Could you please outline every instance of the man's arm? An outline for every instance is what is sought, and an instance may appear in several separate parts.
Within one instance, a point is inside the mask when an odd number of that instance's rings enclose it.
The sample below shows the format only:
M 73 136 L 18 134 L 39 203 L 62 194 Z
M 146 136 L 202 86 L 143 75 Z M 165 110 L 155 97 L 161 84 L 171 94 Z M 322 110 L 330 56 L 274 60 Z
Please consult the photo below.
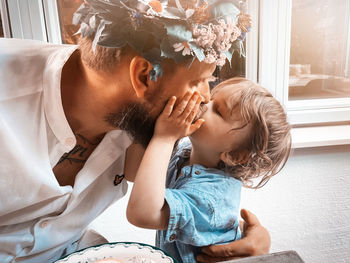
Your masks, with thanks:
M 198 262 L 205 263 L 218 262 L 228 260 L 232 260 L 250 256 L 260 255 L 269 253 L 271 242 L 270 236 L 267 230 L 260 223 L 257 217 L 252 213 L 244 209 L 241 210 L 241 215 L 244 220 L 243 225 L 243 238 L 239 240 L 226 244 L 222 245 L 213 245 L 202 248 L 202 253 L 197 258 Z

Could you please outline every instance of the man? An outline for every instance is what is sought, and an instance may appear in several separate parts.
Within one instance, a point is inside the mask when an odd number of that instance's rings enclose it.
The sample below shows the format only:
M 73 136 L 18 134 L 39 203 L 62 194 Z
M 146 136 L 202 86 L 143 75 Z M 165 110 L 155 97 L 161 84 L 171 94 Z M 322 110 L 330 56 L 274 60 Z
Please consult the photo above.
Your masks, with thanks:
M 229 1 L 213 1 L 181 6 L 179 1 L 166 3 L 157 1 L 131 0 L 124 2 L 117 0 L 88 0 L 77 12 L 75 19 L 81 26 L 82 37 L 79 46 L 53 45 L 39 42 L 5 39 L 0 40 L 0 144 L 2 148 L 0 155 L 1 186 L 0 193 L 0 262 L 51 262 L 65 255 L 88 246 L 106 242 L 104 238 L 96 233 L 86 230 L 90 222 L 127 192 L 127 184 L 123 178 L 125 157 L 128 148 L 147 144 L 152 135 L 154 122 L 170 96 L 181 98 L 189 90 L 197 91 L 202 95 L 204 104 L 209 101 L 209 82 L 216 65 L 221 65 L 238 47 L 232 43 L 237 40 L 237 28 L 223 21 L 217 29 L 214 24 L 197 27 L 218 16 L 230 10 L 239 10 Z M 269 235 L 253 214 L 243 210 L 242 217 L 246 221 L 243 239 L 229 244 L 204 248 L 199 260 L 203 262 L 211 262 L 252 255 L 267 253 L 270 245 Z M 226 41 L 208 43 L 205 36 L 217 36 L 223 27 L 228 33 Z M 191 29 L 185 27 L 191 21 Z M 244 20 L 240 25 L 243 31 Z

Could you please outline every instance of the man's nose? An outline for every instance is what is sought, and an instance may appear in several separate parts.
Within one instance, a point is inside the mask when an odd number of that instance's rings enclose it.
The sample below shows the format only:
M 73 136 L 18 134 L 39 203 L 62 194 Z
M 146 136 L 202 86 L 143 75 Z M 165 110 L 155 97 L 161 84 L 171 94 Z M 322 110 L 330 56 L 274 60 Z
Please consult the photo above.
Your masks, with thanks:
M 202 98 L 202 103 L 207 104 L 210 100 L 210 92 L 209 85 L 206 87 L 201 88 L 197 91 L 199 91 Z

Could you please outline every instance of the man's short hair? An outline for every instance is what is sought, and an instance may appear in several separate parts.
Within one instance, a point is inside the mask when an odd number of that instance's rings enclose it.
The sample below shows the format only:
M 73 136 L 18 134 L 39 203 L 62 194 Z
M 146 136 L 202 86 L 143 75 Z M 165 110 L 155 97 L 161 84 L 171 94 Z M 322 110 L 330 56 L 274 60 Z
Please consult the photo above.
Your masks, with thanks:
M 93 39 L 89 37 L 81 37 L 78 43 L 82 61 L 86 65 L 90 68 L 97 71 L 110 71 L 116 68 L 122 57 L 125 53 L 130 51 L 126 48 L 112 48 L 104 47 L 97 45 L 94 51 L 92 49 L 92 43 Z

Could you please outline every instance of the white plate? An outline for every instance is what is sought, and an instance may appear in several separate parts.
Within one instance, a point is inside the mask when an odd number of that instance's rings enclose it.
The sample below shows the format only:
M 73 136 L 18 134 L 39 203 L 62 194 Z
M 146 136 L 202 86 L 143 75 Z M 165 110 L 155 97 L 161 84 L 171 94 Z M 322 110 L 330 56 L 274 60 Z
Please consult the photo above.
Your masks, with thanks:
M 56 263 L 92 263 L 98 260 L 112 258 L 117 259 L 125 263 L 135 263 L 133 262 L 142 263 L 176 263 L 176 261 L 164 252 L 158 248 L 145 244 L 140 243 L 124 242 L 117 242 L 115 243 L 109 243 L 97 246 L 89 247 L 83 250 L 75 252 L 55 262 Z

